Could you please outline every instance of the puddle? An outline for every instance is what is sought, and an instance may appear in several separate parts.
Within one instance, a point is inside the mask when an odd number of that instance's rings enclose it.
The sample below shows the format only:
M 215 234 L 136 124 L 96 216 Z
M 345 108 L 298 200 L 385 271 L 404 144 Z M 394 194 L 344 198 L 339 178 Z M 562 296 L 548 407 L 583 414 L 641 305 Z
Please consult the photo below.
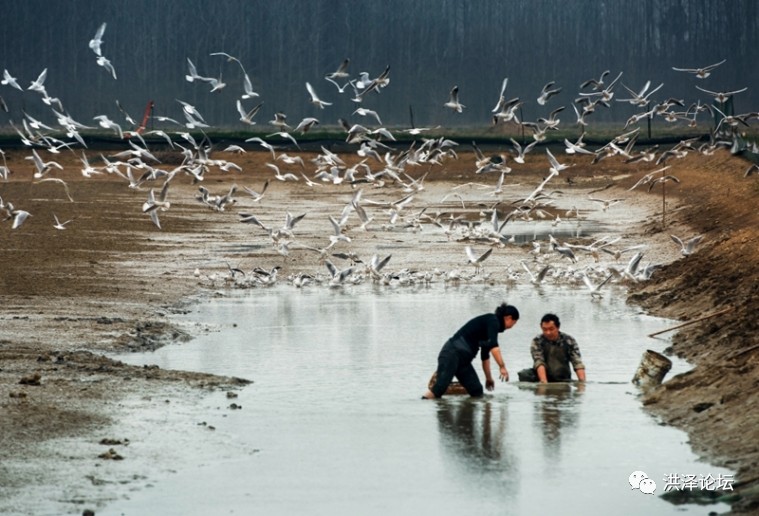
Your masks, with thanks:
M 195 514 L 222 513 L 297 514 L 528 514 L 533 512 L 600 514 L 702 514 L 729 509 L 726 505 L 674 506 L 660 499 L 669 474 L 720 475 L 732 472 L 698 461 L 681 431 L 660 425 L 642 410 L 631 379 L 646 348 L 661 351 L 668 343 L 645 336 L 673 323 L 650 317 L 625 304 L 622 290 L 611 289 L 601 301 L 593 301 L 583 292 L 562 288 L 440 287 L 417 289 L 381 289 L 363 285 L 340 290 L 319 288 L 299 290 L 285 286 L 241 292 L 208 301 L 189 314 L 172 318 L 175 322 L 217 328 L 187 344 L 165 347 L 151 354 L 116 357 L 130 363 L 241 376 L 255 381 L 233 401 L 243 408 L 213 422 L 234 444 L 258 451 L 150 478 L 151 485 L 99 510 L 97 514 Z M 499 338 L 512 379 L 519 369 L 530 367 L 529 342 L 539 331 L 539 319 L 548 310 L 560 315 L 563 330 L 578 339 L 590 382 L 581 389 L 575 384 L 554 385 L 544 391 L 520 382 L 498 383 L 494 392 L 482 399 L 452 396 L 436 401 L 420 401 L 442 343 L 468 318 L 493 309 L 502 299 L 517 305 L 522 316 L 518 324 Z M 627 480 L 633 471 L 644 471 L 658 486 L 653 496 L 631 488 Z M 670 375 L 686 371 L 687 364 L 677 361 Z

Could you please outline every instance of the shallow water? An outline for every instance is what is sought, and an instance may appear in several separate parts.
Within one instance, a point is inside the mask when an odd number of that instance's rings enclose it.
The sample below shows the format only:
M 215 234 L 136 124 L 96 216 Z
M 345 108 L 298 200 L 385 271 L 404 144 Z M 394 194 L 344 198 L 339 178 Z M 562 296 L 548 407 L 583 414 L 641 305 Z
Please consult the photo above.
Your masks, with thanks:
M 620 291 L 609 290 L 601 301 L 591 301 L 585 292 L 555 288 L 451 287 L 435 286 L 425 289 L 376 289 L 367 285 L 338 290 L 280 287 L 239 292 L 201 304 L 175 322 L 215 329 L 187 344 L 166 347 L 154 353 L 117 358 L 136 364 L 153 363 L 161 367 L 203 371 L 250 378 L 255 382 L 232 401 L 243 407 L 216 423 L 234 444 L 259 450 L 236 459 L 225 458 L 154 480 L 155 487 L 131 493 L 128 499 L 111 504 L 97 514 L 208 514 L 212 513 L 303 514 L 524 514 L 540 512 L 571 514 L 705 514 L 728 506 L 674 506 L 660 499 L 667 474 L 731 474 L 726 470 L 698 461 L 688 447 L 685 433 L 660 425 L 642 410 L 631 380 L 645 349 L 661 350 L 667 342 L 645 336 L 673 323 L 644 315 L 625 304 Z M 470 317 L 490 311 L 503 299 L 517 305 L 523 315 L 518 324 L 499 338 L 512 379 L 521 368 L 530 367 L 529 340 L 539 332 L 539 319 L 547 310 L 560 314 L 563 330 L 578 339 L 590 382 L 581 389 L 575 384 L 552 385 L 544 391 L 519 382 L 498 383 L 494 392 L 481 400 L 453 395 L 437 401 L 420 401 L 442 343 Z M 654 496 L 630 488 L 628 477 L 634 471 L 645 471 L 658 485 Z M 688 369 L 686 364 L 676 362 L 671 375 Z

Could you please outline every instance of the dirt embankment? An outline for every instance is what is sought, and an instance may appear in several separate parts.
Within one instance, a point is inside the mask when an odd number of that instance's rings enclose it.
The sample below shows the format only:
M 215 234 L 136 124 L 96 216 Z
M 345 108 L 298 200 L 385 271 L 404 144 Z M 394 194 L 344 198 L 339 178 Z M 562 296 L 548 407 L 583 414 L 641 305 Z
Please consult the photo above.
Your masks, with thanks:
M 725 159 L 722 155 L 708 158 L 697 156 L 677 165 L 681 183 L 677 189 L 674 222 L 693 228 L 704 236 L 695 253 L 669 264 L 656 274 L 654 281 L 634 286 L 629 299 L 654 313 L 687 321 L 728 308 L 727 312 L 679 330 L 673 341 L 672 351 L 697 365 L 691 372 L 670 379 L 644 399 L 644 404 L 664 421 L 687 431 L 694 451 L 738 471 L 736 488 L 748 496 L 732 506 L 735 511 L 755 511 L 759 509 L 759 318 L 759 176 L 743 177 L 748 164 Z M 658 224 L 652 224 L 650 231 L 660 231 Z
M 0 198 L 33 214 L 20 229 L 12 230 L 9 221 L 0 224 L 0 283 L 2 334 L 0 338 L 0 463 L 33 455 L 41 440 L 65 436 L 89 436 L 119 414 L 103 410 L 100 402 L 153 389 L 156 385 L 179 382 L 201 387 L 230 389 L 246 384 L 246 380 L 127 366 L 100 356 L 101 352 L 149 349 L 189 336 L 167 324 L 164 315 L 182 309 L 182 301 L 210 284 L 221 289 L 231 266 L 282 265 L 280 275 L 325 268 L 313 252 L 293 248 L 287 257 L 279 256 L 250 225 L 238 224 L 240 210 L 253 210 L 266 223 L 279 222 L 284 210 L 311 210 L 307 221 L 336 215 L 354 192 L 348 184 L 303 192 L 304 184 L 272 181 L 264 203 L 241 197 L 237 207 L 220 213 L 204 208 L 194 198 L 199 188 L 184 178 L 170 188 L 171 210 L 161 214 L 163 230 L 159 231 L 141 209 L 149 188 L 131 189 L 114 174 L 82 178 L 78 158 L 67 153 L 58 158 L 65 170 L 54 175 L 67 181 L 72 203 L 59 182 L 33 182 L 25 151 L 7 153 L 8 167 L 15 172 L 9 182 L 0 184 Z M 664 264 L 649 281 L 632 285 L 631 300 L 658 315 L 687 320 L 730 306 L 730 312 L 683 329 L 674 340 L 673 351 L 696 364 L 692 372 L 671 379 L 643 399 L 649 409 L 668 423 L 687 431 L 695 451 L 738 471 L 738 488 L 751 495 L 733 505 L 736 511 L 757 508 L 759 477 L 759 342 L 756 314 L 759 310 L 759 174 L 744 178 L 746 163 L 722 150 L 710 157 L 694 153 L 668 164 L 680 183 L 667 183 L 666 218 L 662 228 L 661 187 L 626 192 L 653 165 L 624 164 L 612 157 L 591 166 L 587 157 L 561 157 L 574 166 L 562 172 L 557 184 L 567 197 L 580 190 L 586 203 L 588 188 L 615 185 L 602 196 L 624 195 L 627 203 L 638 202 L 653 214 L 646 223 L 625 229 L 625 237 L 649 242 L 648 257 L 660 256 Z M 377 231 L 353 240 L 351 250 L 365 258 L 381 245 L 393 243 L 393 262 L 416 268 L 432 263 L 444 269 L 461 268 L 463 254 L 452 256 L 450 243 L 425 242 L 425 253 L 416 253 L 418 236 L 403 245 L 405 231 Z M 225 194 L 233 183 L 260 191 L 265 178 L 271 178 L 268 152 L 224 156 L 242 167 L 244 173 L 211 173 L 203 183 L 213 194 Z M 454 183 L 487 182 L 475 175 L 474 156 L 461 151 L 458 160 L 427 168 L 427 195 L 437 203 L 429 212 L 440 209 L 442 196 Z M 510 182 L 536 185 L 547 170 L 545 155 L 534 156 L 509 176 Z M 20 482 L 46 485 L 44 471 L 22 477 L 0 467 L 0 484 L 11 490 Z M 669 233 L 685 238 L 700 233 L 704 237 L 693 255 L 679 258 Z M 498 250 L 487 262 L 496 282 L 502 280 L 495 265 L 507 263 Z M 316 248 L 324 245 L 325 233 L 304 243 Z M 66 231 L 53 228 L 53 215 L 68 223 Z M 532 246 L 527 244 L 512 251 L 523 258 Z M 405 195 L 396 189 L 386 197 L 388 201 Z M 452 197 L 445 210 L 459 202 Z M 477 217 L 476 205 L 467 215 Z

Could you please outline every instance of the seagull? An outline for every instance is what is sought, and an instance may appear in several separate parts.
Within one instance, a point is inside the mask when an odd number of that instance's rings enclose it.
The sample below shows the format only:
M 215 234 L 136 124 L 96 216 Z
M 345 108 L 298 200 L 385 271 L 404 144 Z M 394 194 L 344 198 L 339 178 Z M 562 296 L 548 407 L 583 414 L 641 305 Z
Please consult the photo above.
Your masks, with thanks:
M 236 102 L 237 109 L 240 116 L 239 120 L 244 123 L 250 125 L 256 125 L 252 118 L 259 112 L 264 102 L 259 103 L 253 108 L 249 111 L 246 112 L 243 108 L 241 101 L 239 98 Z
M 592 87 L 594 91 L 598 91 L 602 89 L 604 85 L 604 79 L 610 72 L 610 70 L 605 70 L 601 75 L 598 80 L 594 79 L 590 79 L 585 81 L 580 85 L 580 89 L 583 89 L 587 87 Z
M 610 207 L 616 204 L 625 200 L 624 198 L 604 199 L 596 198 L 592 197 L 588 197 L 588 199 L 594 202 L 602 203 L 602 211 L 606 211 Z
M 519 121 L 516 115 L 516 111 L 523 103 L 517 97 L 510 100 L 499 102 L 500 110 L 492 116 L 492 122 L 495 126 L 499 121 L 504 123 L 512 121 L 519 123 Z
M 114 130 L 118 134 L 120 139 L 123 139 L 124 137 L 122 128 L 115 122 L 111 120 L 105 115 L 99 115 L 92 118 L 98 121 L 99 125 L 104 128 Z
M 353 86 L 355 91 L 354 81 L 353 80 L 349 81 L 343 85 L 341 86 L 334 80 L 328 77 L 325 77 L 325 80 L 333 84 L 337 89 L 339 93 L 344 93 L 348 86 Z
M 287 115 L 282 112 L 275 112 L 273 120 L 269 121 L 269 124 L 279 127 L 283 128 L 289 128 L 289 126 L 286 122 Z
M 603 297 L 599 290 L 612 278 L 613 274 L 609 274 L 602 282 L 597 285 L 593 284 L 590 279 L 587 275 L 585 271 L 582 271 L 582 277 L 583 281 L 589 290 L 592 298 L 599 298 Z
M 672 175 L 667 175 L 651 180 L 649 186 L 648 191 L 650 192 L 656 184 L 663 184 L 668 181 L 672 181 L 676 183 L 680 183 L 680 180 L 676 176 Z
M 604 90 L 589 93 L 581 92 L 578 94 L 582 97 L 598 96 L 598 100 L 608 107 L 607 103 L 611 101 L 614 96 L 612 89 L 616 84 L 621 77 L 624 72 L 619 72 L 616 78 L 603 89 Z M 606 73 L 604 73 L 601 78 L 602 80 Z M 599 90 L 602 85 L 603 84 L 599 84 Z M 585 85 L 588 81 L 582 84 Z M 599 81 L 601 83 L 604 81 Z
M 242 99 L 246 99 L 260 96 L 259 94 L 253 90 L 252 82 L 248 74 L 244 72 L 243 85 L 244 93 L 241 97 Z
M 726 62 L 726 59 L 724 59 L 717 63 L 703 67 L 694 69 L 690 68 L 682 68 L 672 67 L 673 70 L 678 71 L 686 72 L 695 74 L 696 78 L 702 79 L 706 78 L 710 75 L 712 70 L 717 67 Z
M 712 91 L 696 86 L 697 89 L 701 91 L 709 94 L 714 96 L 716 101 L 723 104 L 727 102 L 732 95 L 746 91 L 749 88 L 747 87 L 738 90 L 726 92 L 716 92 Z
M 302 157 L 298 156 L 291 156 L 285 153 L 283 153 L 276 157 L 276 159 L 284 162 L 289 165 L 293 165 L 297 164 L 301 166 L 301 168 L 305 169 L 305 165 Z
M 114 79 L 117 79 L 116 72 L 111 62 L 107 58 L 103 56 L 99 56 L 96 61 L 98 65 L 103 67 L 111 74 Z
M 369 264 L 367 265 L 367 269 L 369 273 L 372 277 L 374 281 L 379 281 L 382 277 L 380 272 L 390 260 L 392 255 L 388 255 L 384 258 L 380 260 L 377 254 L 374 254 L 371 259 Z
M 490 248 L 479 256 L 476 255 L 470 246 L 466 246 L 465 250 L 468 259 L 468 263 L 472 264 L 475 268 L 475 274 L 479 273 L 482 267 L 482 263 L 489 257 L 493 250 L 494 249 Z
M 307 132 L 312 128 L 317 125 L 319 125 L 319 120 L 313 117 L 306 117 L 295 127 L 294 131 L 300 131 L 303 135 Z
M 306 88 L 311 97 L 311 103 L 317 106 L 322 110 L 326 106 L 332 105 L 332 103 L 327 102 L 320 100 L 315 91 L 308 81 L 306 83 Z
M 273 158 L 276 158 L 275 153 L 276 147 L 270 144 L 259 137 L 253 137 L 245 140 L 245 142 L 255 142 L 264 148 L 271 152 Z
M 353 114 L 357 114 L 363 116 L 371 116 L 375 118 L 377 120 L 378 124 L 382 125 L 381 119 L 376 111 L 371 110 L 360 107 L 354 111 Z
M 635 92 L 623 84 L 622 85 L 633 97 L 629 99 L 617 99 L 618 102 L 628 102 L 633 105 L 643 107 L 648 105 L 650 101 L 649 97 L 663 86 L 663 83 L 652 90 L 648 91 L 652 81 L 649 80 L 638 93 Z
M 20 227 L 29 216 L 30 218 L 31 214 L 24 210 L 8 210 L 8 216 L 5 220 L 13 218 L 12 229 L 16 229 Z
M 569 259 L 572 263 L 576 263 L 577 259 L 573 251 L 569 247 L 563 246 L 559 246 L 555 244 L 553 246 L 553 250 L 559 253 L 563 257 Z
M 515 140 L 511 137 L 510 140 L 514 148 L 517 153 L 517 156 L 513 158 L 516 163 L 525 164 L 525 155 L 531 151 L 537 143 L 537 141 L 534 141 L 523 147 Z
M 95 34 L 93 38 L 89 41 L 88 45 L 91 50 L 98 56 L 102 56 L 101 50 L 101 46 L 103 42 L 102 38 L 106 28 L 107 24 L 105 22 L 100 25 Z
M 19 91 L 23 91 L 23 88 L 18 84 L 17 79 L 11 76 L 7 69 L 4 69 L 3 74 L 3 78 L 0 82 L 0 84 L 4 85 L 8 85 L 19 90 Z
M 253 202 L 259 202 L 263 197 L 267 189 L 269 184 L 268 178 L 264 183 L 260 193 L 255 191 L 248 187 L 243 186 L 243 190 L 247 192 L 253 199 Z
M 581 137 L 574 143 L 570 141 L 566 138 L 564 139 L 565 147 L 565 154 L 582 154 L 595 155 L 595 153 L 586 149 L 585 144 L 582 140 L 583 136 L 579 136 Z
M 449 100 L 443 105 L 459 113 L 463 112 L 464 105 L 460 103 L 458 96 L 459 91 L 458 86 L 454 86 L 451 90 L 449 96 Z
M 334 235 L 329 235 L 330 243 L 330 247 L 331 247 L 342 241 L 347 242 L 351 242 L 350 238 L 342 233 L 343 227 L 347 220 L 347 216 L 351 213 L 349 211 L 342 216 L 340 221 L 338 221 L 333 217 L 331 215 L 328 217 L 334 231 Z
M 493 113 L 497 113 L 501 111 L 503 107 L 505 100 L 504 94 L 508 83 L 508 78 L 504 78 L 502 82 L 501 88 L 499 94 L 499 99 L 495 107 L 490 111 Z
M 759 173 L 759 165 L 755 164 L 753 164 L 748 167 L 744 173 L 743 177 L 746 178 L 755 173 Z
M 34 163 L 36 170 L 33 176 L 36 179 L 40 179 L 44 177 L 49 171 L 51 167 L 59 168 L 58 169 L 63 171 L 63 167 L 58 163 L 54 161 L 44 162 L 42 160 L 36 151 L 36 149 L 32 149 L 33 156 L 29 157 L 28 156 L 24 159 L 31 159 Z
M 331 287 L 338 287 L 342 285 L 345 281 L 353 272 L 353 268 L 351 267 L 341 270 L 336 267 L 331 261 L 327 260 L 326 259 L 325 263 L 328 270 L 331 276 L 331 279 L 329 285 Z
M 562 89 L 561 87 L 557 88 L 551 89 L 555 82 L 555 81 L 548 82 L 542 89 L 540 95 L 537 99 L 538 104 L 545 105 L 550 97 L 559 93 Z
M 71 222 L 73 219 L 68 220 L 62 223 L 54 213 L 53 215 L 55 222 L 55 223 L 53 227 L 58 230 L 66 230 L 65 225 Z
M 220 70 L 220 74 L 218 78 L 208 78 L 206 82 L 209 82 L 212 87 L 210 91 L 212 93 L 220 90 L 226 87 L 227 84 L 222 80 L 222 75 Z
M 324 78 L 331 79 L 345 78 L 349 76 L 347 72 L 348 67 L 350 63 L 350 58 L 345 58 L 341 63 L 337 69 L 337 70 L 331 73 L 326 74 Z
M 557 175 L 561 171 L 574 165 L 568 165 L 560 163 L 558 161 L 550 151 L 547 147 L 546 152 L 549 160 L 550 166 L 549 170 Z
M 289 172 L 283 174 L 275 164 L 267 163 L 264 165 L 275 171 L 275 177 L 277 180 L 284 181 L 292 180 L 293 181 L 298 181 L 298 177 Z
M 702 239 L 704 235 L 699 235 L 695 236 L 684 242 L 678 237 L 674 235 L 670 235 L 672 240 L 681 247 L 681 255 L 686 256 L 693 254 L 697 245 Z
M 286 131 L 279 131 L 265 136 L 268 136 L 266 137 L 278 136 L 285 139 L 288 139 L 293 142 L 293 143 L 300 151 L 300 146 L 299 146 L 297 141 L 296 140 L 291 134 Z
M 638 281 L 637 274 L 638 268 L 641 260 L 643 256 L 643 252 L 636 252 L 630 260 L 625 268 L 622 272 L 622 275 L 637 282 Z
M 548 271 L 551 267 L 550 265 L 546 265 L 538 272 L 537 276 L 531 271 L 526 262 L 522 260 L 520 262 L 523 267 L 530 277 L 530 281 L 532 284 L 539 285 L 542 283 Z
M 557 114 L 565 109 L 565 106 L 561 106 L 561 107 L 554 109 L 549 115 L 547 119 L 542 117 L 538 119 L 538 122 L 544 124 L 547 129 L 557 129 L 561 119 L 556 118 Z
M 31 82 L 29 87 L 26 89 L 30 90 L 37 91 L 46 95 L 46 91 L 44 86 L 44 82 L 46 78 L 47 74 L 47 68 L 45 68 L 39 75 L 37 79 Z
M 200 76 L 197 72 L 196 66 L 194 64 L 189 58 L 187 58 L 188 68 L 188 74 L 185 75 L 185 79 L 189 82 L 193 82 L 196 80 L 207 81 L 210 79 L 203 76 Z

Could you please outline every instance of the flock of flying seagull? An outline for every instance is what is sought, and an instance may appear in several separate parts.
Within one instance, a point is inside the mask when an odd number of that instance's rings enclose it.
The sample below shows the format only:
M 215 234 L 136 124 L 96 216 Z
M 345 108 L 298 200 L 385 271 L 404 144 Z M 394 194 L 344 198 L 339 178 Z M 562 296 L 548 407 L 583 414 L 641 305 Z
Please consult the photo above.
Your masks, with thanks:
M 374 122 L 361 125 L 338 119 L 349 143 L 355 145 L 359 161 L 351 167 L 338 155 L 324 147 L 309 163 L 282 150 L 300 149 L 295 134 L 305 134 L 321 121 L 307 116 L 292 128 L 285 113 L 277 112 L 268 124 L 276 130 L 265 139 L 257 137 L 245 140 L 270 152 L 272 176 L 259 190 L 235 185 L 215 194 L 201 184 L 209 169 L 241 174 L 244 170 L 232 160 L 212 157 L 219 150 L 226 156 L 248 152 L 240 145 L 217 148 L 203 130 L 211 127 L 196 107 L 177 98 L 184 121 L 163 117 L 154 117 L 167 129 L 139 132 L 135 120 L 115 101 L 129 128 L 125 128 L 105 114 L 94 116 L 99 128 L 113 131 L 126 142 L 126 150 L 107 156 L 99 154 L 100 163 L 91 164 L 85 151 L 80 149 L 81 173 L 87 178 L 103 173 L 121 177 L 128 188 L 148 191 L 140 210 L 161 230 L 159 215 L 170 210 L 169 187 L 182 176 L 199 185 L 196 202 L 221 213 L 243 198 L 252 206 L 262 202 L 271 181 L 300 182 L 308 188 L 352 186 L 352 199 L 328 219 L 331 229 L 322 247 L 305 245 L 295 226 L 306 216 L 286 213 L 282 226 L 271 225 L 252 212 L 239 212 L 239 222 L 255 227 L 254 237 L 268 240 L 275 252 L 286 257 L 294 249 L 313 251 L 328 272 L 291 275 L 289 281 L 299 287 L 310 283 L 337 286 L 370 280 L 377 283 L 406 285 L 436 281 L 489 281 L 482 267 L 495 249 L 515 244 L 506 224 L 522 221 L 551 220 L 555 227 L 562 218 L 579 217 L 579 209 L 558 209 L 556 194 L 545 187 L 570 167 L 545 147 L 547 175 L 523 198 L 505 199 L 503 178 L 559 126 L 563 105 L 535 121 L 520 120 L 517 113 L 525 101 L 505 96 L 509 79 L 503 79 L 496 104 L 489 115 L 492 124 L 514 124 L 530 131 L 533 140 L 527 145 L 510 138 L 511 149 L 499 155 L 487 155 L 472 142 L 476 160 L 474 173 L 483 178 L 494 177 L 493 184 L 473 183 L 456 186 L 437 203 L 414 204 L 424 189 L 424 181 L 433 165 L 445 167 L 449 161 L 458 159 L 457 143 L 444 137 L 424 138 L 424 133 L 440 127 L 399 130 L 418 138 L 401 151 L 391 130 L 383 126 L 380 115 L 362 104 L 390 85 L 390 67 L 375 77 L 365 72 L 351 78 L 349 59 L 344 59 L 336 70 L 323 76 L 325 87 L 350 96 L 357 106 L 353 114 Z M 624 85 L 621 71 L 609 82 L 610 71 L 604 71 L 599 77 L 583 82 L 572 106 L 581 135 L 576 141 L 564 140 L 566 155 L 587 155 L 592 164 L 613 157 L 628 162 L 652 163 L 661 167 L 646 174 L 630 189 L 680 181 L 667 172 L 669 160 L 681 158 L 692 152 L 708 155 L 723 147 L 735 152 L 759 150 L 741 138 L 739 129 L 759 117 L 759 113 L 732 114 L 723 109 L 727 100 L 748 88 L 719 92 L 695 86 L 712 99 L 686 106 L 683 101 L 672 97 L 656 102 L 653 97 L 664 85 L 652 87 L 650 80 L 637 90 Z M 600 289 L 612 279 L 640 281 L 650 278 L 658 265 L 641 266 L 645 245 L 619 246 L 620 238 L 602 237 L 589 244 L 562 243 L 550 235 L 546 246 L 536 240 L 519 270 L 507 270 L 506 280 L 528 280 L 537 286 L 550 278 L 584 284 L 594 297 L 601 296 Z M 349 249 L 352 239 L 368 231 L 421 231 L 437 231 L 448 241 L 464 243 L 462 263 L 472 266 L 472 270 L 388 271 L 389 256 L 363 260 Z M 59 99 L 49 95 L 45 87 L 46 69 L 26 89 L 40 94 L 55 122 L 43 122 L 25 113 L 20 127 L 9 121 L 24 145 L 29 148 L 33 183 L 52 182 L 60 185 L 70 201 L 74 202 L 66 182 L 55 174 L 64 168 L 53 159 L 46 161 L 40 153 L 58 154 L 88 147 L 81 131 L 98 129 L 72 119 Z M 696 127 L 701 113 L 709 113 L 717 121 L 707 137 L 686 139 L 666 150 L 636 148 L 639 121 L 656 117 Z M 611 109 L 613 102 L 629 103 L 640 110 L 626 122 L 621 133 L 593 151 L 587 148 L 582 136 L 592 114 L 598 109 Z M 241 60 L 224 52 L 212 52 L 240 69 L 243 89 L 234 103 L 242 124 L 253 126 L 263 103 L 248 108 L 243 104 L 258 97 Z M 213 282 L 218 279 L 242 287 L 276 284 L 279 267 L 266 270 L 258 267 L 248 274 L 228 264 L 228 273 L 205 276 Z M 116 68 L 102 53 L 106 23 L 101 25 L 88 45 L 100 66 L 116 80 Z M 209 85 L 209 95 L 228 86 L 221 78 L 203 76 L 188 57 L 186 82 Z M 15 231 L 33 215 L 0 196 L 0 209 Z M 154 148 L 157 143 L 182 155 L 180 166 L 163 166 L 144 137 L 148 136 Z M 467 203 L 457 189 L 474 186 L 493 202 L 484 207 Z M 703 81 L 725 60 L 702 68 L 673 68 Z M 539 106 L 547 106 L 562 88 L 549 81 L 536 99 Z M 333 104 L 322 99 L 311 82 L 304 83 L 310 103 L 323 110 Z M 459 88 L 455 85 L 441 108 L 462 113 Z M 701 235 L 684 240 L 671 235 L 685 257 L 694 252 Z M 5 68 L 0 85 L 24 91 L 18 80 Z M 393 193 L 397 197 L 389 201 L 363 196 L 368 189 Z M 624 199 L 604 199 L 588 196 L 604 212 Z M 11 171 L 1 148 L 0 180 L 7 181 Z M 56 230 L 67 230 L 70 223 L 51 213 Z M 614 265 L 597 265 L 604 253 L 614 258 Z M 615 264 L 628 251 L 633 256 L 624 267 Z M 577 269 L 573 266 L 587 255 L 593 263 Z M 744 172 L 748 176 L 759 171 L 755 164 Z M 10 110 L 0 95 L 0 106 L 7 114 Z M 488 247 L 484 252 L 475 251 L 472 244 Z M 335 259 L 344 260 L 348 265 L 339 269 Z M 427 172 L 416 175 L 413 170 L 424 166 Z

